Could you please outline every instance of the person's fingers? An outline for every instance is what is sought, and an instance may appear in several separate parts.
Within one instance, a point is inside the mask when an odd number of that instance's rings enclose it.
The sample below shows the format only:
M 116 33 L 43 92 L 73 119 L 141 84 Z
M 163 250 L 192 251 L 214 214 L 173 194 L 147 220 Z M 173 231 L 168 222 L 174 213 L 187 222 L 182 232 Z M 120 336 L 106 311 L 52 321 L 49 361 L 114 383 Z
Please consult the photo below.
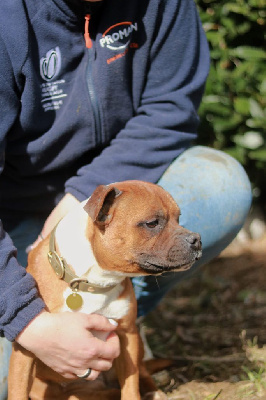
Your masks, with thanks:
M 102 359 L 98 359 L 92 360 L 91 358 L 88 362 L 88 368 L 84 367 L 76 367 L 68 366 L 66 365 L 64 370 L 58 371 L 62 376 L 68 379 L 74 379 L 81 378 L 77 375 L 82 375 L 86 373 L 90 368 L 92 370 L 87 378 L 83 378 L 81 379 L 95 380 L 99 375 L 102 372 L 110 370 L 112 366 L 112 361 Z
M 91 370 L 97 370 L 95 371 L 101 372 L 108 371 L 112 366 L 112 361 L 108 360 L 100 359 L 96 359 L 94 360 L 90 360 L 89 364 L 89 368 L 93 369 Z
M 116 321 L 112 319 L 108 319 L 105 317 L 101 315 L 95 314 L 91 314 L 87 315 L 87 329 L 91 330 L 94 329 L 98 331 L 113 331 L 117 328 L 117 324 L 118 325 Z
M 95 354 L 89 354 L 90 359 L 96 359 L 94 358 L 109 360 L 113 361 L 113 360 L 119 356 L 120 352 L 120 344 L 119 339 L 116 333 L 112 332 L 113 333 L 110 333 L 105 342 L 96 338 L 95 337 L 94 350 Z
M 99 371 L 95 370 L 92 369 L 91 373 L 90 374 L 87 378 L 85 378 L 86 380 L 91 381 L 95 380 L 99 377 L 100 373 Z
M 60 375 L 67 379 L 76 380 L 80 379 L 84 379 L 92 381 L 97 379 L 99 377 L 100 373 L 101 372 L 92 369 L 90 375 L 86 378 L 82 378 L 77 375 L 81 375 L 81 376 L 86 373 L 87 370 L 77 370 L 76 373 L 68 372 L 61 372 Z
M 79 377 L 86 373 L 89 370 L 78 371 L 76 377 L 76 378 L 80 379 L 84 379 L 90 381 L 96 380 L 100 374 L 100 372 L 96 370 L 92 369 L 91 370 L 89 376 L 85 378 L 83 378 Z M 80 376 L 78 376 L 79 374 Z
M 86 366 L 90 367 L 92 360 L 106 360 L 111 362 L 120 355 L 120 346 L 119 339 L 115 332 L 109 334 L 105 342 L 93 336 L 90 340 L 89 344 L 85 347 L 82 355 L 82 359 L 80 358 L 78 359 L 82 360 L 82 367 L 85 363 Z

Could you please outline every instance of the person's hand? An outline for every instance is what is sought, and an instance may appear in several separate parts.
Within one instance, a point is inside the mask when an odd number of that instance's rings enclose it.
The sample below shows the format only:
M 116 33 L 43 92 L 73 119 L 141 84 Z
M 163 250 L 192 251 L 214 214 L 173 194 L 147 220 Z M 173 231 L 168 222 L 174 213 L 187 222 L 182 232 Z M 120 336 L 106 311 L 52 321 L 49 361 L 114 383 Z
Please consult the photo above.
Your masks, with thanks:
M 72 208 L 80 203 L 74 196 L 69 193 L 67 193 L 53 210 L 48 217 L 45 222 L 41 232 L 35 242 L 28 247 L 27 252 L 28 252 L 38 245 L 39 242 L 49 235 L 49 234 L 55 226 Z
M 94 314 L 87 315 L 83 313 L 73 313 L 69 312 L 55 313 L 42 312 L 19 334 L 16 340 L 20 345 L 36 355 L 44 363 L 64 377 L 70 379 L 77 379 L 77 375 L 83 375 L 91 367 L 91 373 L 87 379 L 92 380 L 96 379 L 101 372 L 109 370 L 111 368 L 113 361 L 119 354 L 120 350 L 119 339 L 115 332 L 116 326 L 110 323 L 108 319 L 102 316 Z M 106 338 L 104 342 L 95 336 L 101 337 L 105 333 Z

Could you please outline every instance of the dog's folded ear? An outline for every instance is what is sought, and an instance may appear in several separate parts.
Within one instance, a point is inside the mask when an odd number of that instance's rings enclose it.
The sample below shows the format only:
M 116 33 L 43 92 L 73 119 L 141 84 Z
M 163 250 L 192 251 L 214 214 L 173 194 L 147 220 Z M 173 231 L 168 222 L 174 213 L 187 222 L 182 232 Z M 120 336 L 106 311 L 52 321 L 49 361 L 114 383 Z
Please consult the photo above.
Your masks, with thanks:
M 84 209 L 88 214 L 93 221 L 94 222 L 104 225 L 110 222 L 111 218 L 110 209 L 114 202 L 116 198 L 122 194 L 120 190 L 113 186 L 107 185 L 99 185 L 95 190 L 91 196 L 88 200 L 84 207 Z

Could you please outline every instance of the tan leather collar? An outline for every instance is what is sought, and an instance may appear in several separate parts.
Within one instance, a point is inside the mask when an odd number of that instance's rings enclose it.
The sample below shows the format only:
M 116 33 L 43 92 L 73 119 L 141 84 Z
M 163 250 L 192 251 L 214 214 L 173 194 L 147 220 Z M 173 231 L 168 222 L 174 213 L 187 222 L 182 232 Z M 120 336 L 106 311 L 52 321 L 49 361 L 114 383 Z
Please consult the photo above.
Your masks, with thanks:
M 88 282 L 86 278 L 77 276 L 69 267 L 66 261 L 63 257 L 59 256 L 56 250 L 55 240 L 55 236 L 57 224 L 50 234 L 49 245 L 49 251 L 47 255 L 50 263 L 58 278 L 63 280 L 68 283 L 71 289 L 77 291 L 75 290 L 86 292 L 100 293 L 104 293 L 110 290 L 117 285 L 113 285 L 105 287 L 101 287 L 94 284 Z

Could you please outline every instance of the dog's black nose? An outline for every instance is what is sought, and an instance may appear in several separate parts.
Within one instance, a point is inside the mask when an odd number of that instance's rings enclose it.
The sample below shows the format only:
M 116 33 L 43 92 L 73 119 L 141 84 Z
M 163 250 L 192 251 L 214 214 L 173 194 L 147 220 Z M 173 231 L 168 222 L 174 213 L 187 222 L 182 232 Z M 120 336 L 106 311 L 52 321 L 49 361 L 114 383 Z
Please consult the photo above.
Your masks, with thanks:
M 196 233 L 192 233 L 186 237 L 186 241 L 190 244 L 192 249 L 195 250 L 200 250 L 201 248 L 201 239 L 200 235 Z

